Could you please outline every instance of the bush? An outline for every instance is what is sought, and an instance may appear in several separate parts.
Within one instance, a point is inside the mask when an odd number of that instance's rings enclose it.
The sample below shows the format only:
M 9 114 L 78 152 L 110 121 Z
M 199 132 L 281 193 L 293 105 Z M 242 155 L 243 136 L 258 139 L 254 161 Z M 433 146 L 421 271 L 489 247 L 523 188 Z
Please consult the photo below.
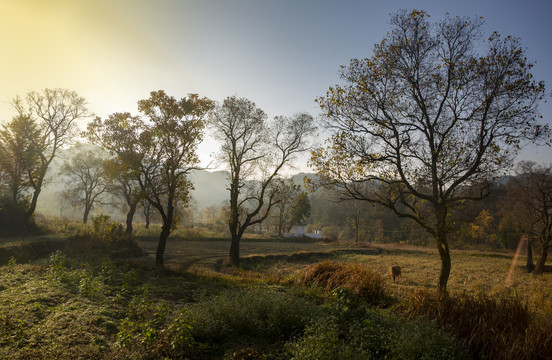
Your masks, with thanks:
M 77 233 L 77 238 L 83 241 L 79 244 L 79 249 L 97 250 L 108 251 L 113 257 L 130 257 L 143 255 L 143 252 L 140 248 L 135 238 L 130 234 L 126 234 L 123 227 L 120 223 L 111 221 L 109 215 L 100 214 L 91 218 L 92 226 L 82 224 Z
M 538 325 L 532 320 L 526 304 L 518 298 L 506 297 L 495 298 L 482 295 L 474 296 L 463 294 L 458 296 L 440 295 L 426 291 L 420 291 L 407 298 L 401 305 L 402 310 L 410 317 L 422 315 L 436 321 L 442 329 L 449 331 L 465 341 L 473 355 L 478 358 L 501 359 L 529 359 L 552 358 L 552 325 Z
M 301 333 L 307 325 L 322 313 L 321 309 L 308 303 L 305 299 L 285 292 L 273 290 L 241 290 L 233 292 L 226 292 L 220 295 L 202 300 L 190 308 L 190 317 L 194 325 L 193 334 L 198 341 L 210 343 L 218 343 L 222 342 L 233 343 L 245 340 L 257 339 L 263 342 L 285 341 Z
M 99 242 L 106 247 L 119 248 L 123 246 L 128 237 L 124 232 L 123 226 L 117 222 L 111 222 L 109 215 L 100 214 L 92 217 L 93 233 L 94 239 Z
M 4 237 L 20 235 L 26 235 L 35 234 L 39 232 L 33 217 L 27 221 L 26 210 L 28 206 L 28 202 L 24 199 L 19 203 L 15 203 L 4 199 L 0 199 L 0 237 Z
M 125 266 L 115 266 L 107 256 L 102 259 L 91 259 L 97 261 L 101 260 L 100 264 L 92 265 L 88 263 L 81 263 L 71 258 L 68 258 L 65 253 L 59 250 L 49 256 L 47 277 L 52 287 L 56 288 L 60 285 L 64 286 L 70 292 L 84 297 L 91 298 L 109 294 L 116 293 L 119 298 L 123 296 L 130 296 L 136 289 L 140 281 L 136 270 Z
M 290 351 L 293 355 L 295 360 L 350 359 L 466 359 L 470 358 L 455 338 L 440 332 L 437 327 L 426 321 L 416 321 L 412 322 L 399 317 L 375 310 L 368 310 L 363 317 L 350 322 L 334 317 L 325 318 L 310 326 L 305 330 L 305 335 L 289 346 Z
M 305 268 L 301 274 L 298 282 L 305 285 L 316 285 L 328 291 L 343 288 L 349 289 L 355 293 L 370 304 L 375 305 L 381 305 L 387 303 L 387 298 L 384 288 L 384 280 L 382 276 L 370 269 L 360 265 L 334 262 L 327 260 Z

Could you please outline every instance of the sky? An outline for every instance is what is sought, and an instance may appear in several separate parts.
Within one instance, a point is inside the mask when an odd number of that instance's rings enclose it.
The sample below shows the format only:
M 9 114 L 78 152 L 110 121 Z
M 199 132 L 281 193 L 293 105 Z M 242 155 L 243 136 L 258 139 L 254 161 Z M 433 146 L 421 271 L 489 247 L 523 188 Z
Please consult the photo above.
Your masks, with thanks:
M 535 79 L 545 81 L 549 93 L 552 88 L 552 0 L 421 1 L 411 0 L 365 1 L 285 0 L 0 0 L 0 121 L 9 121 L 14 114 L 9 104 L 9 98 L 45 88 L 65 88 L 74 90 L 86 99 L 90 110 L 97 116 L 104 117 L 112 113 L 126 111 L 137 113 L 137 100 L 148 98 L 150 91 L 162 89 L 168 94 L 179 98 L 193 92 L 220 102 L 228 96 L 236 95 L 252 100 L 271 117 L 279 115 L 289 116 L 299 112 L 309 112 L 315 117 L 321 113 L 313 100 L 326 93 L 328 87 L 340 83 L 338 72 L 340 65 L 347 65 L 350 59 L 371 57 L 374 43 L 379 43 L 390 28 L 390 14 L 400 9 L 424 9 L 437 21 L 446 14 L 485 18 L 484 34 L 494 31 L 521 38 L 529 60 L 536 63 L 533 72 Z M 530 146 L 521 153 L 520 159 L 551 163 L 552 152 L 549 148 Z M 206 141 L 199 149 L 204 164 L 218 147 L 213 141 Z M 552 122 L 552 106 L 549 102 L 540 106 L 544 120 Z M 305 158 L 297 165 L 304 171 Z

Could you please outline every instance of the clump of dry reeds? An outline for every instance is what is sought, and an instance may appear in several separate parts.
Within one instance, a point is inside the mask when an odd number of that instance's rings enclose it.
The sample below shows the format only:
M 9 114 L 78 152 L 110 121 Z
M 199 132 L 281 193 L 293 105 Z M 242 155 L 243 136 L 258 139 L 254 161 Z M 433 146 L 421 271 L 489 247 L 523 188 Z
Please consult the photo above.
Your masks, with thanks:
M 329 291 L 339 288 L 345 288 L 350 290 L 369 303 L 373 305 L 383 305 L 386 301 L 386 295 L 384 289 L 384 280 L 382 275 L 364 266 L 357 264 L 343 263 L 339 263 L 327 260 L 308 267 L 302 271 L 299 279 L 299 283 L 305 285 L 315 285 Z
M 433 319 L 444 329 L 463 339 L 470 351 L 476 358 L 489 359 L 547 359 L 552 358 L 552 326 L 548 323 L 542 323 L 533 318 L 528 309 L 527 304 L 518 298 L 508 297 L 490 297 L 483 295 L 476 296 L 465 294 L 454 296 L 427 291 L 418 291 L 403 301 L 399 307 L 410 316 L 422 315 Z

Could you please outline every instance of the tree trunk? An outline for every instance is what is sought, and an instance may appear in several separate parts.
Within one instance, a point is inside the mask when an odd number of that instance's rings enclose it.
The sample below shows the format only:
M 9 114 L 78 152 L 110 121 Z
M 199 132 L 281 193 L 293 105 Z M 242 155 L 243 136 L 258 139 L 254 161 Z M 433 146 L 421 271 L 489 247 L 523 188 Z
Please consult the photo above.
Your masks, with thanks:
M 230 250 L 229 259 L 231 264 L 237 267 L 241 266 L 240 265 L 240 250 L 239 246 L 240 238 L 238 235 L 232 235 L 231 245 Z
M 533 271 L 533 274 L 537 275 L 541 275 L 544 273 L 546 260 L 547 260 L 548 250 L 548 243 L 544 243 L 542 248 L 542 252 L 540 257 Z
M 239 268 L 239 261 L 240 253 L 239 244 L 241 237 L 240 227 L 239 220 L 239 208 L 238 204 L 239 188 L 239 173 L 235 173 L 232 181 L 230 195 L 230 216 L 228 224 L 229 224 L 229 231 L 231 235 L 231 243 L 229 257 L 230 263 L 235 266 Z
M 132 203 L 130 204 L 129 205 L 129 211 L 127 212 L 126 221 L 126 228 L 125 233 L 128 234 L 132 234 L 133 230 L 133 218 L 135 214 L 137 208 L 137 204 L 136 203 Z
M 31 177 L 30 179 L 33 185 L 34 190 L 29 208 L 25 215 L 26 215 L 26 219 L 27 223 L 33 215 L 36 209 L 38 198 L 42 188 L 43 183 L 49 163 L 49 162 L 43 159 L 38 178 L 35 184 Z M 50 160 L 51 162 L 55 154 L 55 149 L 51 155 Z
M 525 238 L 527 242 L 527 253 L 526 268 L 528 272 L 532 272 L 534 270 L 535 266 L 533 260 L 532 241 L 528 236 L 524 235 Z
M 447 285 L 451 269 L 451 261 L 450 252 L 447 241 L 445 235 L 441 234 L 436 237 L 437 246 L 441 260 L 441 266 L 439 279 L 438 286 L 438 291 L 441 293 L 447 293 Z
M 143 207 L 143 212 L 145 220 L 145 229 L 149 229 L 152 216 L 152 212 L 151 205 L 149 202 L 144 202 L 142 203 Z
M 11 198 L 10 196 L 11 201 L 13 204 L 17 204 L 18 187 L 17 186 L 13 186 L 13 188 L 11 190 Z
M 280 211 L 278 216 L 277 233 L 279 237 L 282 237 L 282 226 L 283 228 L 282 219 L 282 210 L 280 207 Z
M 90 209 L 89 207 L 85 206 L 83 217 L 83 223 L 86 224 L 87 222 Z
M 28 222 L 30 220 L 34 213 L 36 209 L 38 197 L 41 191 L 41 188 L 42 182 L 40 179 L 38 187 L 35 190 L 32 196 L 31 202 L 29 208 L 25 214 L 26 218 L 25 220 Z
M 160 234 L 158 245 L 156 253 L 156 266 L 159 267 L 163 267 L 164 263 L 164 253 L 166 245 L 167 240 L 170 233 L 170 223 L 164 223 Z

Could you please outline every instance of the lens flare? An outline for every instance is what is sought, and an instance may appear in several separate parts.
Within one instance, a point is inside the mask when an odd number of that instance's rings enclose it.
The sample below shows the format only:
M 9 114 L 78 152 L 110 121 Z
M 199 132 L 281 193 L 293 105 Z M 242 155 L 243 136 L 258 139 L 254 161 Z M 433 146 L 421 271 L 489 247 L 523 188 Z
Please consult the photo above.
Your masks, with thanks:
M 513 274 L 517 261 L 522 249 L 526 243 L 527 239 L 527 235 L 522 235 L 519 242 L 511 265 L 505 282 L 506 286 L 510 286 L 513 285 Z

